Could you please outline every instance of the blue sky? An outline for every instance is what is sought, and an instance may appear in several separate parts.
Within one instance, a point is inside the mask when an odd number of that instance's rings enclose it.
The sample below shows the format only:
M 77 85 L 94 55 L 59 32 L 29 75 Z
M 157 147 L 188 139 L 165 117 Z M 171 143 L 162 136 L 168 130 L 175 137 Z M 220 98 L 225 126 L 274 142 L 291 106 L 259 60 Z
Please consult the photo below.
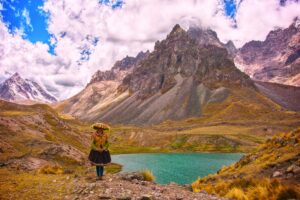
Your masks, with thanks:
M 1 13 L 2 19 L 7 26 L 10 32 L 13 33 L 17 30 L 23 30 L 23 38 L 33 43 L 40 42 L 48 44 L 50 53 L 54 53 L 55 44 L 51 44 L 50 40 L 52 36 L 48 31 L 48 24 L 49 14 L 43 11 L 42 7 L 44 3 L 44 0 L 2 0 L 2 4 L 3 8 L 0 13 Z M 227 16 L 234 18 L 236 10 L 235 0 L 224 0 L 225 12 Z M 100 0 L 99 3 L 110 6 L 114 9 L 121 8 L 124 3 L 122 0 L 118 0 L 113 2 L 113 3 L 109 0 Z M 29 17 L 27 19 L 26 13 Z
M 48 31 L 48 26 L 49 14 L 45 12 L 42 8 L 45 0 L 0 0 L 2 4 L 2 10 L 0 11 L 1 17 L 3 21 L 9 29 L 10 33 L 14 33 L 18 30 L 23 30 L 23 38 L 33 43 L 39 42 L 46 43 L 49 47 L 49 52 L 53 54 L 54 52 L 55 44 L 51 44 L 51 37 L 55 37 L 50 33 Z M 123 0 L 117 0 L 112 3 L 108 0 L 101 0 L 98 2 L 105 5 L 110 6 L 114 9 L 121 8 L 123 4 Z
M 50 42 L 50 38 L 51 36 L 47 30 L 48 14 L 44 12 L 41 8 L 44 2 L 41 0 L 30 0 L 26 1 L 22 0 L 4 0 L 2 4 L 3 8 L 1 12 L 2 19 L 7 26 L 10 32 L 13 33 L 18 29 L 22 29 L 24 33 L 23 38 L 28 40 L 32 42 L 32 43 L 41 42 L 49 44 L 49 47 L 51 47 Z M 30 20 L 30 23 L 26 22 L 25 12 L 27 13 Z

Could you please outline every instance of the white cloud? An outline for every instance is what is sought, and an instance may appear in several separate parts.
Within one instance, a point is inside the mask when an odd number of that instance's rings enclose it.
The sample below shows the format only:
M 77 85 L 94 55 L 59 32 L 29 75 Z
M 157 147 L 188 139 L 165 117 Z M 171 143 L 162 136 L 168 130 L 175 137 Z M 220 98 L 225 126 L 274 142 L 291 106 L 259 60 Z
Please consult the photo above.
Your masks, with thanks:
M 34 30 L 33 29 L 30 18 L 29 13 L 29 11 L 25 8 L 24 10 L 23 8 L 22 15 L 23 17 L 28 28 L 29 26 L 30 30 Z
M 44 85 L 48 90 L 53 92 L 60 99 L 69 97 L 84 88 L 93 73 L 99 69 L 109 69 L 115 61 L 129 55 L 135 55 L 142 50 L 152 49 L 156 40 L 162 40 L 170 31 L 174 25 L 178 23 L 187 29 L 190 25 L 197 25 L 214 29 L 222 41 L 232 40 L 239 46 L 250 40 L 263 40 L 269 31 L 275 27 L 287 27 L 300 12 L 300 3 L 289 2 L 285 7 L 279 7 L 279 0 L 248 0 L 235 0 L 240 5 L 236 14 L 236 29 L 232 20 L 224 15 L 222 0 L 127 0 L 121 9 L 112 9 L 108 6 L 99 4 L 97 0 L 47 0 L 42 9 L 49 13 L 50 17 L 48 31 L 56 37 L 51 39 L 52 44 L 56 43 L 55 56 L 48 53 L 47 45 L 40 43 L 33 44 L 22 39 L 19 33 L 12 35 L 7 32 L 7 28 L 0 22 L 0 80 L 8 76 L 7 72 L 12 73 L 16 71 L 28 78 L 33 78 Z M 91 53 L 88 61 L 80 60 L 83 50 Z M 99 40 L 96 45 L 95 40 Z
M 300 3 L 293 1 L 287 1 L 284 7 L 280 6 L 279 0 L 245 0 L 241 1 L 239 0 L 235 0 L 239 6 L 236 15 L 236 22 L 238 28 L 234 29 L 230 27 L 222 26 L 218 26 L 217 31 L 219 36 L 223 41 L 232 40 L 239 48 L 246 42 L 253 40 L 264 40 L 270 31 L 276 28 L 285 28 L 289 26 L 292 22 L 295 17 L 300 16 Z

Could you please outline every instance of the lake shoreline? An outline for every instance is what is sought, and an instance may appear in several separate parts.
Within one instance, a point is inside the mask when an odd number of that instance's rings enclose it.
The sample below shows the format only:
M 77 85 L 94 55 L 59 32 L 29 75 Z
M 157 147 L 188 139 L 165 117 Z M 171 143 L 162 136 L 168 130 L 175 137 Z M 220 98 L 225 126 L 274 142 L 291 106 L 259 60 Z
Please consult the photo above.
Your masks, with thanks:
M 199 177 L 203 177 L 217 172 L 219 170 L 225 165 L 226 166 L 238 161 L 245 154 L 237 153 L 201 153 L 193 152 L 189 153 L 186 152 L 182 153 L 146 153 L 128 154 L 124 154 L 112 155 L 112 161 L 121 165 L 122 165 L 120 172 L 136 172 L 146 170 L 150 170 L 154 175 L 157 179 L 157 183 L 162 184 L 167 184 L 171 182 L 175 182 L 180 185 L 189 184 L 195 180 Z
M 251 152 L 225 152 L 219 151 L 221 152 L 217 151 L 206 151 L 202 152 L 202 151 L 197 152 L 193 151 L 181 151 L 183 152 L 179 151 L 169 152 L 159 151 L 155 151 L 153 152 L 137 152 L 115 153 L 111 153 L 111 155 L 122 155 L 139 154 L 183 154 L 185 153 L 189 154 L 193 153 L 198 154 L 212 154 L 216 153 L 225 154 L 243 154 L 245 155 Z

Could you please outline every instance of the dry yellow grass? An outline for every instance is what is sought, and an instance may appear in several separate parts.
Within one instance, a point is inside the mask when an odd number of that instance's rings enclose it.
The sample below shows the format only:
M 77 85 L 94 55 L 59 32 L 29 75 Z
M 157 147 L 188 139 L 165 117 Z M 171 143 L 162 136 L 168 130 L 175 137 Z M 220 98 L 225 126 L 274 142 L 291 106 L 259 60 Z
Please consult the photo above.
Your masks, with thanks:
M 44 174 L 63 174 L 64 172 L 63 168 L 61 166 L 57 165 L 46 165 L 44 166 L 39 169 L 39 173 Z
M 296 188 L 290 185 L 289 186 L 275 179 L 265 178 L 258 179 L 256 178 L 238 178 L 233 180 L 219 180 L 213 183 L 205 183 L 200 179 L 192 183 L 192 188 L 194 192 L 199 192 L 202 190 L 206 190 L 207 192 L 230 198 L 237 200 L 257 200 L 266 199 L 270 200 L 283 199 L 295 199 L 299 198 Z
M 142 176 L 143 176 L 145 181 L 154 182 L 156 178 L 155 177 L 151 171 L 149 170 L 145 170 L 141 172 Z
M 4 111 L 0 112 L 0 116 L 24 116 L 36 114 L 33 112 L 22 111 L 14 110 L 16 111 L 11 110 L 13 111 Z
M 300 151 L 300 128 L 285 134 L 279 134 L 266 142 L 266 143 L 260 146 L 257 152 L 244 156 L 240 161 L 228 167 L 224 166 L 219 170 L 218 174 L 212 175 L 199 179 L 192 183 L 192 188 L 195 193 L 205 189 L 207 192 L 217 194 L 220 196 L 226 197 L 238 200 L 255 200 L 266 199 L 271 200 L 300 199 L 300 186 L 298 183 L 296 178 L 292 176 L 288 180 L 284 178 L 270 178 L 274 172 L 274 168 L 271 166 L 276 166 L 276 170 L 285 171 L 290 164 L 290 160 L 297 159 L 298 154 Z
M 248 200 L 248 198 L 242 189 L 236 188 L 232 188 L 225 196 L 225 197 L 238 200 Z

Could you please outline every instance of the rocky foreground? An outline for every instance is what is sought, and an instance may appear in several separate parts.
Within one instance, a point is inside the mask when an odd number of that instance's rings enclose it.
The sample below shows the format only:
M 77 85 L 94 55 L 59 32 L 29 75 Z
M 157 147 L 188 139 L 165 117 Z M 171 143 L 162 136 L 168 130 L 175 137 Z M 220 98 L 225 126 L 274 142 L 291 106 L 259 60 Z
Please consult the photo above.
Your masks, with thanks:
M 191 185 L 179 185 L 175 183 L 164 185 L 149 181 L 148 177 L 139 172 L 131 173 L 120 173 L 118 167 L 113 170 L 115 163 L 104 168 L 106 171 L 103 180 L 97 180 L 94 167 L 87 166 L 83 168 L 73 169 L 58 167 L 45 167 L 37 171 L 26 171 L 22 169 L 18 169 L 7 166 L 0 166 L 0 199 L 3 200 L 13 199 L 32 200 L 48 199 L 55 200 L 80 200 L 84 199 L 93 200 L 165 200 L 222 200 L 222 198 L 209 194 L 203 190 L 196 193 L 192 191 Z
M 167 185 L 163 185 L 157 184 L 152 182 L 144 181 L 142 176 L 137 173 L 132 173 L 128 174 L 109 174 L 105 176 L 104 180 L 96 180 L 94 176 L 90 175 L 85 177 L 77 177 L 73 180 L 73 184 L 75 185 L 74 189 L 70 195 L 66 196 L 65 195 L 65 199 L 104 199 L 127 200 L 218 200 L 223 199 L 212 195 L 207 194 L 205 191 L 197 193 L 191 192 L 191 185 L 180 186 L 175 183 L 171 183 Z

